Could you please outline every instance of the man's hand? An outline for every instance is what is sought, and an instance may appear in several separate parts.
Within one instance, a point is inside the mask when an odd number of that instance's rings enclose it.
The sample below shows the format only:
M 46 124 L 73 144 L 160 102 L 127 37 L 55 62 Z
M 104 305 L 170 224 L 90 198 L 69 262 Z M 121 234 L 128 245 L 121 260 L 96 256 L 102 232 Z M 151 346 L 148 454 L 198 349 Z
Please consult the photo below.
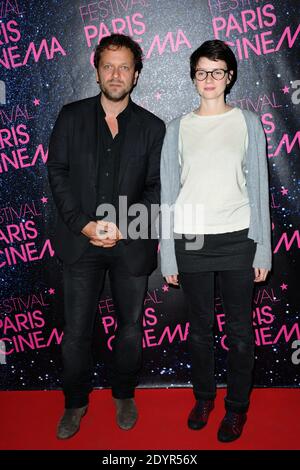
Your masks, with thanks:
M 105 221 L 100 221 L 96 222 L 90 222 L 81 232 L 90 238 L 90 243 L 95 246 L 99 246 L 105 248 L 110 248 L 116 245 L 117 242 L 123 238 L 121 233 L 118 228 L 114 223 Z
M 117 241 L 115 239 L 111 239 L 109 233 L 105 230 L 100 229 L 97 222 L 93 221 L 91 221 L 82 229 L 82 233 L 89 238 L 91 244 L 101 247 L 110 248 L 114 246 L 115 246 Z
M 88 223 L 81 231 L 84 235 L 90 239 L 94 238 L 96 237 L 96 233 L 97 223 L 93 221 L 92 221 Z

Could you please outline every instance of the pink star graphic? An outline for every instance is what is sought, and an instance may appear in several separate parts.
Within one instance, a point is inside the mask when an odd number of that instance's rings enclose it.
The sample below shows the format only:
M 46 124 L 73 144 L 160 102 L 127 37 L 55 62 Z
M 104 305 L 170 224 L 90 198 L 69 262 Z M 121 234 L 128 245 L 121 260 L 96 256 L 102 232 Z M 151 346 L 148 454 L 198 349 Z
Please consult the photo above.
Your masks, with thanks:
M 44 195 L 41 199 L 42 203 L 47 203 L 48 201 L 48 197 L 47 199 Z
M 284 283 L 283 282 L 281 286 L 280 286 L 282 290 L 283 292 L 283 290 L 287 290 L 288 286 L 288 285 Z
M 157 92 L 155 95 L 157 101 L 159 101 L 161 98 L 161 93 Z
M 162 289 L 164 292 L 168 292 L 169 290 L 169 286 L 165 284 L 166 285 L 163 285 Z
M 282 90 L 284 94 L 285 94 L 289 93 L 289 89 L 291 89 L 285 85 L 283 89 Z
M 50 295 L 54 295 L 55 293 L 55 289 L 51 288 L 48 290 L 48 291 Z
M 289 190 L 283 187 L 282 188 L 281 192 L 283 196 L 287 195 L 288 191 Z
M 36 98 L 35 98 L 33 102 L 35 106 L 39 106 L 40 104 L 40 100 Z

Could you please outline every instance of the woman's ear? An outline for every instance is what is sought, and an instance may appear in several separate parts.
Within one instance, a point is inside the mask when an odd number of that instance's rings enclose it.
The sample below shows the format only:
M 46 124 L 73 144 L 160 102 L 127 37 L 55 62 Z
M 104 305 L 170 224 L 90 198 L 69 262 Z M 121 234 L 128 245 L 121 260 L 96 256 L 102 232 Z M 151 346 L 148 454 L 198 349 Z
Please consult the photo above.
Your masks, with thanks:
M 232 71 L 234 70 L 231 70 L 228 72 L 227 85 L 229 85 L 233 77 L 234 72 Z

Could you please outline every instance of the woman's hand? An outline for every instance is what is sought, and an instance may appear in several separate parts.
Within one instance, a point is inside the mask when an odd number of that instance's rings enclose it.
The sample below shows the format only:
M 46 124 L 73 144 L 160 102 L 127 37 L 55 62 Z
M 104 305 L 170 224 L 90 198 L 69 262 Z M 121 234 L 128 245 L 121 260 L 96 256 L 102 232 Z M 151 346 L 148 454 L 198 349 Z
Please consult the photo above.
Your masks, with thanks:
M 178 278 L 178 274 L 173 274 L 175 275 L 170 275 L 165 277 L 167 283 L 170 284 L 177 286 L 179 285 Z
M 267 275 L 269 271 L 270 270 L 268 270 L 264 268 L 254 268 L 255 276 L 254 282 L 261 282 L 266 280 Z

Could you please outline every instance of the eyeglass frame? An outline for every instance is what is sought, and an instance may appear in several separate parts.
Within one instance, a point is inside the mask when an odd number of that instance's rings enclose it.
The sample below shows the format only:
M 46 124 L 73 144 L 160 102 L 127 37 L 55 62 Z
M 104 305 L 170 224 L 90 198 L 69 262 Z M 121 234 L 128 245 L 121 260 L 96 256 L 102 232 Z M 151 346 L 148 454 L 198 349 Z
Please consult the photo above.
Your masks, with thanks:
M 228 68 L 227 70 L 219 68 L 218 68 L 211 71 L 206 71 L 202 69 L 196 69 L 195 72 L 195 77 L 197 81 L 203 81 L 207 79 L 209 73 L 210 75 L 211 73 L 212 78 L 217 81 L 219 81 L 223 79 L 225 77 L 226 73 L 230 73 L 229 72 Z M 222 78 L 218 79 L 213 76 L 213 74 L 215 71 L 219 71 L 220 70 L 224 72 L 224 76 Z M 197 74 L 198 71 L 201 71 L 206 73 L 206 74 L 205 78 L 201 79 L 197 78 L 196 74 Z

